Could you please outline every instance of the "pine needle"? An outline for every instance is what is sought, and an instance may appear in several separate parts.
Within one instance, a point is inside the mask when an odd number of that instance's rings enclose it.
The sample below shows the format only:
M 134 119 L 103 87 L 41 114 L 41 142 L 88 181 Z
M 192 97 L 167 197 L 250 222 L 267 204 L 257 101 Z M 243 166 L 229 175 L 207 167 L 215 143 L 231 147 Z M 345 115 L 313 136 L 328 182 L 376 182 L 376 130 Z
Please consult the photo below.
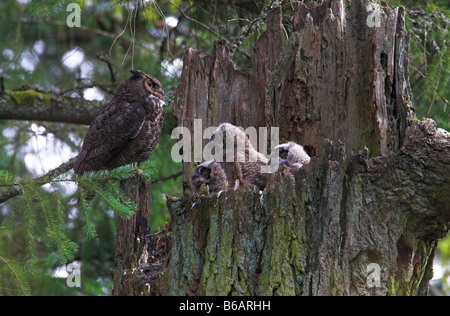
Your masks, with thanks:
M 17 288 L 17 291 L 23 296 L 29 296 L 31 295 L 31 291 L 24 272 L 22 267 L 11 260 L 8 259 L 2 256 L 0 256 L 0 261 L 4 263 L 7 268 L 15 281 L 16 282 L 14 282 Z M 3 271 L 1 270 L 0 270 L 1 273 Z

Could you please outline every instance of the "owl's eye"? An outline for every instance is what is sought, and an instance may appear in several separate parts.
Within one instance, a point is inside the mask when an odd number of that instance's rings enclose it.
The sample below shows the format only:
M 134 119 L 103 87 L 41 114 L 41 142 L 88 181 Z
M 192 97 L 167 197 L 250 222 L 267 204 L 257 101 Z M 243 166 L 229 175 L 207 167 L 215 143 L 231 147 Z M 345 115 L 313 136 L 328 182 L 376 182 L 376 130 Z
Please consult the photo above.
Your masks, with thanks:
M 149 89 L 155 89 L 156 87 L 156 85 L 152 80 L 148 79 L 145 81 L 145 83 Z
M 289 152 L 287 150 L 281 149 L 279 153 L 279 157 L 283 159 L 287 159 L 288 154 Z
M 202 175 L 203 177 L 208 178 L 209 178 L 211 170 L 202 166 L 198 169 L 198 173 Z
M 202 173 L 205 178 L 209 178 L 210 176 L 211 170 L 206 168 L 204 168 Z

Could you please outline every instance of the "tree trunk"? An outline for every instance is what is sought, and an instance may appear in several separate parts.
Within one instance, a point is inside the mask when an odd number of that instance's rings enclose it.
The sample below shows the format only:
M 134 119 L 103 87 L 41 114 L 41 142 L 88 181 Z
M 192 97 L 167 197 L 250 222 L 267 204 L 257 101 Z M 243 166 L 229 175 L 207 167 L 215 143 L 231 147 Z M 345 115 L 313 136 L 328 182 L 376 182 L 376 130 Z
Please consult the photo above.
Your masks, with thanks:
M 172 220 L 171 234 L 165 266 L 159 266 L 159 275 L 148 280 L 153 295 L 425 295 L 432 275 L 432 264 L 437 243 L 448 232 L 450 221 L 450 133 L 437 128 L 432 120 L 414 121 L 408 74 L 408 52 L 409 38 L 405 29 L 404 10 L 385 7 L 374 12 L 368 0 L 357 0 L 345 5 L 342 0 L 324 0 L 322 4 L 294 2 L 293 33 L 283 41 L 282 8 L 275 8 L 267 15 L 267 30 L 254 46 L 251 71 L 247 74 L 235 70 L 227 44 L 222 41 L 215 42 L 213 55 L 190 49 L 186 52 L 181 80 L 175 96 L 174 109 L 179 125 L 194 130 L 193 119 L 202 119 L 203 129 L 226 121 L 242 127 L 279 127 L 281 142 L 294 141 L 304 146 L 314 159 L 296 175 L 295 185 L 287 176 L 273 174 L 265 191 L 261 193 L 249 187 L 228 190 L 217 196 L 193 199 L 191 177 L 194 167 L 193 162 L 183 162 L 184 197 L 167 199 Z M 380 18 L 380 25 L 371 27 L 367 20 L 374 13 Z
M 149 245 L 146 242 L 146 238 L 145 234 L 147 233 L 141 223 L 142 220 L 147 221 L 151 210 L 151 196 L 150 191 L 151 187 L 151 183 L 142 179 L 140 176 L 136 175 L 135 177 L 122 181 L 121 186 L 128 197 L 139 206 L 136 212 L 130 219 L 118 217 L 117 221 L 115 258 L 114 267 L 114 281 L 113 296 L 138 296 L 143 292 L 141 281 L 138 274 L 140 269 L 147 261 L 146 257 Z

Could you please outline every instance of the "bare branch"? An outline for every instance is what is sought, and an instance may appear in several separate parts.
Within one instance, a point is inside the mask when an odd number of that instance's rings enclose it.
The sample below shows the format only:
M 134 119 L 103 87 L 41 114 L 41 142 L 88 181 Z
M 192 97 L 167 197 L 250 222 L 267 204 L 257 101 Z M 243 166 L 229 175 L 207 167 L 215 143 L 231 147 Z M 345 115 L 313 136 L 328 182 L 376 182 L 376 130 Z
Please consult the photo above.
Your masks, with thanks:
M 190 21 L 195 23 L 201 26 L 207 30 L 211 33 L 218 38 L 226 41 L 225 39 L 210 27 L 207 25 L 187 15 L 182 8 L 173 3 L 171 0 L 168 0 L 169 3 L 177 9 L 178 9 L 183 16 L 185 18 Z
M 0 120 L 32 120 L 89 125 L 95 116 L 105 103 L 94 101 L 87 101 L 81 98 L 74 98 L 64 97 L 58 94 L 52 93 L 44 93 L 33 90 L 27 90 L 25 91 L 9 91 L 9 93 L 0 96 Z
M 113 39 L 116 38 L 117 34 L 110 32 L 105 31 L 98 29 L 88 27 L 84 26 L 79 27 L 81 28 L 74 28 L 74 31 L 85 33 L 92 34 L 96 36 L 100 36 L 109 38 Z M 39 25 L 43 24 L 56 26 L 60 27 L 64 27 L 68 26 L 63 22 L 57 21 L 49 21 L 30 19 L 24 19 L 20 22 L 26 24 L 39 24 Z M 131 43 L 131 39 L 125 36 L 121 36 L 121 40 L 125 42 L 127 44 Z
M 162 177 L 159 179 L 154 180 L 153 182 L 157 183 L 164 182 L 171 179 L 175 179 L 182 175 L 184 173 L 181 171 L 174 173 L 170 175 L 163 177 Z
M 113 69 L 113 65 L 111 59 L 103 54 L 98 54 L 97 57 L 100 60 L 106 63 L 108 67 L 108 69 L 110 73 L 111 78 L 111 82 L 114 83 L 116 82 L 116 77 Z

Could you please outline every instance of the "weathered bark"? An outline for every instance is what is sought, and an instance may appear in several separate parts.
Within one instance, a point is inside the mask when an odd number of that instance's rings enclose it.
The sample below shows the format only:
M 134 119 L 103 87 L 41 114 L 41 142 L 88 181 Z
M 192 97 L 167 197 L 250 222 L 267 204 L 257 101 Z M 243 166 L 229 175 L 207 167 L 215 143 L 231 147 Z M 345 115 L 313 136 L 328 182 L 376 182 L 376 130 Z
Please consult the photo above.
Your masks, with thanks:
M 173 221 L 173 238 L 167 271 L 153 288 L 154 294 L 173 295 L 424 295 L 427 291 L 428 282 L 432 276 L 432 263 L 438 239 L 444 237 L 448 231 L 450 222 L 450 133 L 437 128 L 432 120 L 415 123 L 407 130 L 405 144 L 398 153 L 369 159 L 364 152 L 347 157 L 343 143 L 326 142 L 323 156 L 312 161 L 297 174 L 295 187 L 289 178 L 278 174 L 274 175 L 270 185 L 262 194 L 247 187 L 224 192 L 218 197 L 203 197 L 195 201 L 184 198 L 167 202 Z M 369 283 L 372 263 L 380 268 L 380 285 Z
M 300 184 L 296 191 L 306 196 L 306 226 L 308 244 L 315 245 L 308 255 L 305 288 L 307 293 L 313 295 L 425 295 L 432 275 L 432 264 L 438 240 L 447 234 L 450 222 L 450 201 L 448 197 L 450 190 L 450 133 L 437 128 L 433 120 L 425 120 L 420 123 L 415 122 L 406 132 L 405 143 L 398 153 L 369 159 L 364 151 L 347 159 L 342 144 L 335 146 L 327 146 L 326 155 L 320 164 L 314 163 L 304 169 L 297 179 Z M 367 270 L 370 264 L 377 264 L 380 268 L 380 286 L 370 287 L 367 282 L 371 272 Z
M 185 55 L 183 73 L 175 96 L 174 115 L 179 119 L 179 125 L 187 127 L 193 132 L 193 119 L 203 119 L 203 128 L 227 122 L 244 127 L 280 127 L 280 142 L 295 141 L 305 146 L 310 154 L 322 156 L 322 144 L 325 139 L 345 141 L 348 150 L 355 152 L 368 146 L 371 156 L 385 155 L 400 148 L 406 128 L 412 118 L 411 99 L 408 77 L 408 64 L 409 38 L 404 27 L 404 9 L 382 8 L 381 27 L 370 27 L 366 25 L 368 1 L 356 1 L 345 10 L 341 1 L 327 1 L 320 6 L 311 4 L 308 11 L 302 2 L 294 3 L 294 31 L 289 39 L 283 42 L 282 17 L 281 8 L 276 8 L 268 15 L 267 30 L 256 43 L 252 56 L 252 67 L 248 75 L 235 70 L 226 42 L 216 41 L 212 55 L 189 49 Z M 191 187 L 190 178 L 192 166 L 185 163 L 183 178 L 187 187 Z
M 267 17 L 267 30 L 256 43 L 252 56 L 252 67 L 248 74 L 235 70 L 227 45 L 222 41 L 216 41 L 212 55 L 190 49 L 186 52 L 181 79 L 175 97 L 174 112 L 179 124 L 193 130 L 193 119 L 202 119 L 204 129 L 226 121 L 244 127 L 280 127 L 280 142 L 295 141 L 305 146 L 314 159 L 298 172 L 295 183 L 281 174 L 273 174 L 266 189 L 262 194 L 248 187 L 223 192 L 217 197 L 191 198 L 193 162 L 185 162 L 183 166 L 184 197 L 169 199 L 167 204 L 172 218 L 172 235 L 165 267 L 159 268 L 160 276 L 149 281 L 152 295 L 425 295 L 432 272 L 432 263 L 437 243 L 450 229 L 450 136 L 429 119 L 414 123 L 408 74 L 408 36 L 405 29 L 403 9 L 381 8 L 381 27 L 369 27 L 367 23 L 369 0 L 353 1 L 345 7 L 342 0 L 324 0 L 322 4 L 294 2 L 294 30 L 288 39 L 283 41 L 281 8 L 274 9 Z
M 141 286 L 146 284 L 141 284 L 140 280 L 136 277 L 139 272 L 139 266 L 142 264 L 141 257 L 147 250 L 146 238 L 144 229 L 140 221 L 142 219 L 147 221 L 151 210 L 151 196 L 150 191 L 151 187 L 151 183 L 142 179 L 139 175 L 123 181 L 121 185 L 127 196 L 138 205 L 138 209 L 132 217 L 128 219 L 118 217 L 117 221 L 115 259 L 113 296 L 140 296 L 142 291 Z

